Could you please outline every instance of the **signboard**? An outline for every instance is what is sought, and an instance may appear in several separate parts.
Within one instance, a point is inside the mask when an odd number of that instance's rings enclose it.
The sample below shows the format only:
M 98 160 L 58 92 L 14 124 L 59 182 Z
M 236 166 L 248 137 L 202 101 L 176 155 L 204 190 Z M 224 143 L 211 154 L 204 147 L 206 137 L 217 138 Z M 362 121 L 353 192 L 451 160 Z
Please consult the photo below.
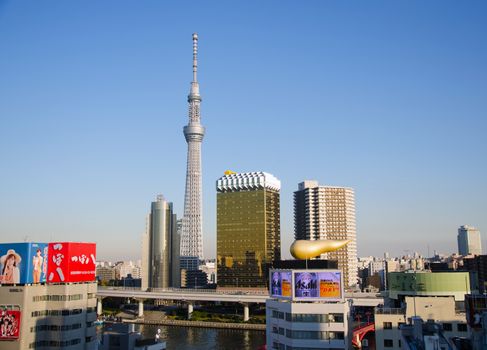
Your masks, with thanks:
M 40 283 L 46 282 L 47 273 L 48 247 L 47 243 L 2 243 L 0 246 L 0 285 Z
M 315 300 L 328 301 L 342 301 L 344 297 L 342 277 L 341 271 L 337 270 L 271 270 L 270 283 L 270 296 L 281 298 L 286 298 L 294 300 L 306 300 L 311 301 Z
M 54 243 L 49 243 L 48 276 L 47 283 L 57 283 L 76 282 L 95 281 L 96 273 L 96 243 L 56 242 Z
M 274 270 L 271 274 L 271 296 L 285 297 L 290 298 L 292 297 L 292 271 L 280 271 Z
M 21 318 L 21 311 L 15 310 L 4 310 L 0 309 L 0 341 L 5 340 L 14 340 L 19 338 L 20 328 L 21 322 L 20 324 Z

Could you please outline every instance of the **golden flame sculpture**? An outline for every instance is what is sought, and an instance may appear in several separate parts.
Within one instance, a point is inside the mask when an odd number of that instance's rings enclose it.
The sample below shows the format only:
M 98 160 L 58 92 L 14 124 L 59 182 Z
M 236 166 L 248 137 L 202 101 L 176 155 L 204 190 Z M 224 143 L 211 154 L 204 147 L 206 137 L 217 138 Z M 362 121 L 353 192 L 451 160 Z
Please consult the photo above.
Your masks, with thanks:
M 305 260 L 316 257 L 321 254 L 337 250 L 344 246 L 350 242 L 350 240 L 317 240 L 313 241 L 305 240 L 297 240 L 290 246 L 290 251 L 293 257 L 297 259 L 301 259 Z

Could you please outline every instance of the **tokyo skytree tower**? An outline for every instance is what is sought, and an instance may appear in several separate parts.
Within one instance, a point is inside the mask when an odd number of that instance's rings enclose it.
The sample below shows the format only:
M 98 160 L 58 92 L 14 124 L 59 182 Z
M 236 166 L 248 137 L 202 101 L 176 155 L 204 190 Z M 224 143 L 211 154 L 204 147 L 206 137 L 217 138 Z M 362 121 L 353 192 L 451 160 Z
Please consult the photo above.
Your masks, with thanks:
M 197 64 L 198 36 L 195 32 L 193 35 L 193 79 L 188 97 L 189 109 L 189 124 L 183 128 L 185 139 L 188 144 L 186 181 L 181 243 L 181 248 L 180 252 L 182 257 L 187 256 L 203 258 L 202 231 L 202 188 L 201 165 L 201 144 L 205 133 L 205 129 L 200 122 L 200 108 L 201 98 L 199 92 L 199 85 L 197 79 Z

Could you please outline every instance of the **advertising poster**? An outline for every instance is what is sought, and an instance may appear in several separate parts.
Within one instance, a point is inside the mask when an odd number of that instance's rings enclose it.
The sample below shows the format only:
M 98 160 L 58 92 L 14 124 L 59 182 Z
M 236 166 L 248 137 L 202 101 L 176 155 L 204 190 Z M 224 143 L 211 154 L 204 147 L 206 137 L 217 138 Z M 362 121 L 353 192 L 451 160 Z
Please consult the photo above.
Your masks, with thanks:
M 289 271 L 284 271 L 286 272 L 281 272 L 281 284 L 282 296 L 285 297 L 292 297 L 292 273 Z
M 46 243 L 4 243 L 0 245 L 0 285 L 41 283 L 46 281 L 47 272 L 48 246 Z
M 299 300 L 299 299 L 310 300 L 323 300 L 336 301 L 343 298 L 342 284 L 341 277 L 341 272 L 336 270 L 313 270 L 311 271 L 294 271 L 294 299 Z
M 14 340 L 19 338 L 20 329 L 21 313 L 20 311 L 8 310 L 4 310 L 0 309 L 0 341 L 5 340 Z
M 281 282 L 281 273 L 278 271 L 272 271 L 271 274 L 271 296 L 280 296 L 282 295 Z
M 295 298 L 318 298 L 318 291 L 317 274 L 314 272 L 295 272 L 294 277 L 295 275 Z
M 56 242 L 54 243 L 49 243 L 48 276 L 47 283 L 54 283 L 79 282 L 91 281 L 95 281 L 96 273 L 96 243 Z
M 320 287 L 320 298 L 341 298 L 341 272 L 318 272 L 318 276 Z
M 271 283 L 270 290 L 270 295 L 272 296 L 292 298 L 292 275 L 291 271 L 286 271 L 272 270 L 271 272 L 270 285 Z
M 31 243 L 30 248 L 29 263 L 30 265 L 28 269 L 27 283 L 34 283 L 34 284 L 46 282 L 47 276 L 48 250 L 48 243 Z

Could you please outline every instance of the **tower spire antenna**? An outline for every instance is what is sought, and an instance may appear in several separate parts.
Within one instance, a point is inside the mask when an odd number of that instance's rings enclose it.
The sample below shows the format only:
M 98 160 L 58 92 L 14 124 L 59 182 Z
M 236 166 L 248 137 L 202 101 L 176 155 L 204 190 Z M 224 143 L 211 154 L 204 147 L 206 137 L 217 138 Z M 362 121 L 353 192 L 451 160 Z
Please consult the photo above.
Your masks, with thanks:
M 192 38 L 193 36 L 193 82 L 197 82 L 197 62 L 198 44 L 198 35 L 197 33 L 193 33 Z

